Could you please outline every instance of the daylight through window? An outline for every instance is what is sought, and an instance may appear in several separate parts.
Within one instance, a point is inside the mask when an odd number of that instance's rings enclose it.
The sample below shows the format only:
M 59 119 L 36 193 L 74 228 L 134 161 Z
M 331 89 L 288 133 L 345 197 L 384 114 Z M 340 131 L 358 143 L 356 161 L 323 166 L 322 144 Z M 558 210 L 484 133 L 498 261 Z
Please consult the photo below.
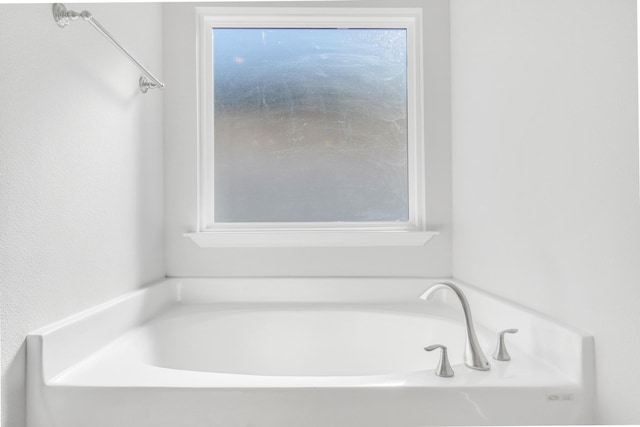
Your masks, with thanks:
M 214 201 L 216 222 L 309 222 L 354 221 L 407 221 L 409 217 L 407 142 L 407 86 L 406 29 L 379 29 L 217 28 L 212 30 L 213 42 L 214 118 L 213 123 Z
M 421 10 L 396 8 L 205 8 L 197 8 L 200 23 L 199 38 L 199 191 L 198 232 L 224 232 L 247 236 L 251 233 L 288 233 L 321 232 L 325 236 L 350 231 L 352 235 L 383 231 L 425 231 L 422 83 Z

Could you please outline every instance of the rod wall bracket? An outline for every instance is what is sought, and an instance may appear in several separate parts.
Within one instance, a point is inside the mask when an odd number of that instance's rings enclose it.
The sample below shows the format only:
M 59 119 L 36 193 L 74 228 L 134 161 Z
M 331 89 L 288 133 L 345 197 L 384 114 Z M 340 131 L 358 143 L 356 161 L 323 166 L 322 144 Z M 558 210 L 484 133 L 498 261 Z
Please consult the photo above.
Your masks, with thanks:
M 68 14 L 66 7 L 62 4 L 58 3 L 54 3 L 52 7 L 52 11 L 54 19 L 56 23 L 59 27 L 64 28 L 68 25 L 71 19 Z
M 148 90 L 157 88 L 157 85 L 149 81 L 146 77 L 142 76 L 139 79 L 139 86 L 142 93 L 147 93 Z

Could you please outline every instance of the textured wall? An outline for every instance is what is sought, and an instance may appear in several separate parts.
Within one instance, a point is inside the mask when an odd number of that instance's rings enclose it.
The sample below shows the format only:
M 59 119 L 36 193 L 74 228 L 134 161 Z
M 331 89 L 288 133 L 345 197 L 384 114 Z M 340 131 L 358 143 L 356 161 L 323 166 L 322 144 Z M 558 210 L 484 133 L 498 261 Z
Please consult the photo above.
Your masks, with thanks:
M 57 27 L 52 18 L 51 4 L 32 5 L 0 5 L 0 203 L 0 277 L 2 328 L 2 427 L 20 427 L 24 425 L 25 336 L 29 331 L 104 301 L 164 276 L 163 246 L 162 93 L 156 92 L 141 95 L 137 87 L 138 71 L 126 58 L 84 21 L 75 21 L 65 30 Z M 88 9 L 124 45 L 152 70 L 162 76 L 162 10 L 158 4 L 131 5 L 73 4 L 75 10 Z
M 640 324 L 640 203 L 638 184 L 638 130 L 635 0 L 452 0 L 452 68 L 454 276 L 586 330 L 595 336 L 599 422 L 610 424 L 640 424 L 639 388 L 640 368 L 628 359 L 640 353 L 640 342 L 634 337 Z

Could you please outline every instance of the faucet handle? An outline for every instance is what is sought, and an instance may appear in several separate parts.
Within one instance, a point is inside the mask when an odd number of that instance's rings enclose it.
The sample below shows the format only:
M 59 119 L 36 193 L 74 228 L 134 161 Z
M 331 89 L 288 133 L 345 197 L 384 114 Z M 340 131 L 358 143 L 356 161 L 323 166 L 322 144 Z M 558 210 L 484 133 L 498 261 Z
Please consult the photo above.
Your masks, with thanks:
M 507 329 L 502 331 L 498 335 L 498 341 L 496 349 L 493 355 L 493 359 L 500 361 L 509 361 L 511 358 L 506 348 L 504 336 L 507 333 L 513 334 L 518 332 L 518 329 Z
M 442 350 L 440 360 L 436 368 L 435 373 L 437 376 L 446 377 L 450 377 L 454 376 L 454 372 L 449 363 L 447 350 L 446 346 L 440 344 L 436 344 L 423 348 L 427 351 L 432 351 L 441 348 Z

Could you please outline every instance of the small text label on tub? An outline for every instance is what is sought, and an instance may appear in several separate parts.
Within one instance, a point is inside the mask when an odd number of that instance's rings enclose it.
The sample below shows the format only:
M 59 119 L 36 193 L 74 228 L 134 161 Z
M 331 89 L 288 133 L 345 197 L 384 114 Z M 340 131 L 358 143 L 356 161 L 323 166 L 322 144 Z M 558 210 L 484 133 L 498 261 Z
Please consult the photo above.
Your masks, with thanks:
M 549 401 L 570 401 L 574 399 L 574 394 L 572 393 L 558 393 L 556 394 L 550 394 L 546 396 L 546 400 Z

